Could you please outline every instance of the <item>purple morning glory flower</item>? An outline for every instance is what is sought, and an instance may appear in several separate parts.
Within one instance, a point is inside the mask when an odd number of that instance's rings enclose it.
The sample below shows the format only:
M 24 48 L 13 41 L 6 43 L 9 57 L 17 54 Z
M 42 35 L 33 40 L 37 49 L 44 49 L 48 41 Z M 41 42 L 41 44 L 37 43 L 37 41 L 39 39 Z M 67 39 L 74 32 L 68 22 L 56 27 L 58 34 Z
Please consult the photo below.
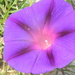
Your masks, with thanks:
M 62 68 L 69 64 L 70 63 L 75 59 L 75 11 L 73 11 L 73 9 L 71 5 L 63 0 L 42 0 L 38 2 L 29 7 L 27 7 L 21 10 L 10 15 L 6 21 L 5 25 L 4 38 L 5 42 L 4 53 L 4 58 L 9 65 L 15 69 L 21 72 L 28 73 L 39 74 L 51 71 L 55 69 L 56 68 Z

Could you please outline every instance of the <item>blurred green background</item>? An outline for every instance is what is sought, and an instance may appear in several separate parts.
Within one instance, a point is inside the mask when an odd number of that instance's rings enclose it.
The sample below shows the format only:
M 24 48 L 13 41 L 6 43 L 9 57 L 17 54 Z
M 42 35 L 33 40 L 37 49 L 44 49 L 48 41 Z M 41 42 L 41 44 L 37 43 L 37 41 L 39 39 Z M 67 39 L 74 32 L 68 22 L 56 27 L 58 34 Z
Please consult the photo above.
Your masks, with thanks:
M 23 8 L 30 6 L 34 3 L 38 1 L 39 0 L 0 0 L 0 75 L 26 75 L 26 74 L 19 72 L 15 70 L 8 65 L 7 64 L 3 59 L 3 52 L 4 44 L 3 39 L 4 25 L 5 21 L 8 17 L 9 15 Z M 71 64 L 66 67 L 62 69 L 61 70 L 57 69 L 51 72 L 45 74 L 48 75 L 75 75 L 75 72 L 71 69 L 69 68 L 75 68 L 75 66 Z M 75 5 L 74 0 L 73 1 L 71 0 L 65 0 L 68 2 L 72 4 L 73 8 L 74 8 Z M 32 73 L 31 75 L 33 75 Z

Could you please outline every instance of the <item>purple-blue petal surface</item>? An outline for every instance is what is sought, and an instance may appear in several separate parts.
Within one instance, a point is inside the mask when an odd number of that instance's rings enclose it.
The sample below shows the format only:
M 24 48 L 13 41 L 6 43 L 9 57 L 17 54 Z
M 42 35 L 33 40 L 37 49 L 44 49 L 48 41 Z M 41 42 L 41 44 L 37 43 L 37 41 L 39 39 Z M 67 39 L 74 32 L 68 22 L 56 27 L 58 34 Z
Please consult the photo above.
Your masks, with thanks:
M 49 59 L 46 51 L 42 51 L 38 53 L 37 58 L 32 69 L 32 73 L 35 74 L 41 74 L 41 71 L 43 73 L 48 72 L 53 70 L 55 70 L 53 69 L 57 67 L 55 65 L 54 67 Z
M 69 34 L 62 37 L 56 40 L 53 46 L 52 45 L 52 50 L 54 55 L 55 61 L 55 65 L 56 63 L 57 68 L 62 68 L 66 66 L 64 65 L 67 65 L 71 63 L 75 58 L 75 45 L 74 47 L 75 43 L 75 32 L 70 34 Z
M 19 11 L 14 13 L 9 16 L 5 23 L 4 34 L 4 39 L 5 43 L 4 50 L 4 60 L 12 67 L 17 70 L 21 72 L 28 73 L 39 74 L 51 71 L 55 69 L 56 68 L 62 68 L 64 67 L 73 61 L 75 58 L 74 54 L 75 54 L 75 19 L 75 11 L 73 11 L 73 9 L 71 5 L 63 0 L 42 0 L 38 2 L 29 7 L 27 7 L 23 9 L 19 10 Z
M 5 28 L 4 32 L 5 30 L 4 35 L 4 39 L 5 43 L 7 41 L 24 41 L 31 40 L 31 36 L 21 27 L 13 21 L 12 22 L 9 18 L 7 21 L 6 19 Z

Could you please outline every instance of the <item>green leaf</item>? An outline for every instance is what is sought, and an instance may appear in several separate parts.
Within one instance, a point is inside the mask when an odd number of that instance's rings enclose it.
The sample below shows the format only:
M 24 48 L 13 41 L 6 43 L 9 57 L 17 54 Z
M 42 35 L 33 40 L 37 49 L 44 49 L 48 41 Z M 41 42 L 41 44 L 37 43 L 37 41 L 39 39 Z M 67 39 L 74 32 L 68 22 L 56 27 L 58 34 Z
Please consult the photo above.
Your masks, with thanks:
M 23 0 L 23 4 L 22 2 L 21 7 L 20 9 L 24 8 L 25 4 L 26 4 L 26 0 Z
M 14 0 L 13 5 L 16 4 L 17 4 L 18 0 Z
M 74 71 L 64 69 L 62 70 L 70 72 L 75 73 Z
M 32 0 L 30 0 L 30 2 L 29 6 L 31 6 L 33 4 Z
M 55 75 L 58 75 L 58 68 L 57 70 Z
M 21 71 L 19 75 L 22 75 Z
M 5 10 L 4 5 L 0 4 L 1 11 L 2 10 L 5 14 Z
M 75 67 L 75 65 L 67 65 L 69 66 L 65 66 L 68 67 Z
M 0 0 L 1 3 L 3 0 Z
M 67 0 L 65 1 L 70 2 L 72 0 Z

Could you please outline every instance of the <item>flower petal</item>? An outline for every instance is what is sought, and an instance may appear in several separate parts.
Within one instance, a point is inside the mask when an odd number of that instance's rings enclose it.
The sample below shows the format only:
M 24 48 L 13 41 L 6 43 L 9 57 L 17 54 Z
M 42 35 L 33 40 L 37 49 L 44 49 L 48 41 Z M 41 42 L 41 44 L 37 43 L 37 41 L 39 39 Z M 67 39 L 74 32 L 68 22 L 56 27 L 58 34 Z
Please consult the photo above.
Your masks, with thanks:
M 51 16 L 52 16 L 51 19 L 51 29 L 53 29 L 53 31 L 59 35 L 60 33 L 62 37 L 63 36 L 73 32 L 75 32 L 75 20 L 74 22 L 75 18 L 75 11 L 73 11 L 73 7 L 67 2 L 58 0 L 59 1 L 55 0 L 55 4 L 56 3 Z M 67 34 L 64 34 L 65 33 Z
M 74 37 L 75 33 L 74 32 L 70 33 L 68 32 L 66 36 L 64 36 L 65 31 L 68 31 L 75 30 L 74 20 L 75 18 L 73 17 L 75 14 L 72 10 L 73 10 L 71 6 L 63 0 L 41 0 L 40 2 L 36 3 L 30 7 L 25 8 L 17 12 L 12 14 L 8 19 L 6 22 L 5 27 L 5 31 L 4 35 L 5 41 L 4 56 L 5 54 L 4 58 L 8 63 L 11 66 L 17 70 L 25 73 L 29 73 L 38 74 L 47 72 L 52 70 L 57 67 L 57 68 L 61 68 L 67 65 L 74 59 L 75 59 L 74 55 L 75 51 L 74 43 L 75 45 Z M 59 34 L 59 33 L 63 35 L 59 35 L 64 37 L 62 37 L 57 39 L 53 45 L 51 51 L 52 49 L 52 56 L 47 53 L 47 51 L 43 51 L 35 50 L 33 48 L 33 43 L 31 43 L 32 39 L 31 33 L 29 32 L 37 32 L 39 28 L 43 27 L 44 24 L 50 21 L 52 25 L 51 25 L 56 33 Z M 73 20 L 69 19 L 67 22 L 67 18 L 73 18 L 71 19 Z M 72 14 L 68 15 L 68 14 L 72 12 Z M 54 63 L 54 65 L 51 64 Z M 60 9 L 59 7 L 60 5 Z M 64 21 L 63 19 L 64 17 Z M 68 11 L 70 12 L 67 12 Z
M 55 63 L 57 67 L 58 68 L 62 68 L 69 64 L 70 63 L 75 59 L 75 33 L 70 33 L 72 34 L 69 34 L 56 40 L 53 46 L 52 45 L 52 49 L 54 57 Z
M 6 41 L 4 48 L 4 54 L 5 60 L 9 59 L 10 57 L 18 52 L 20 52 L 24 49 L 31 46 L 32 45 L 34 45 L 32 43 L 24 41 L 17 41 L 9 42 L 11 41 L 7 42 Z
M 13 41 L 15 42 L 8 42 L 5 44 L 4 51 L 4 56 L 5 54 L 4 58 L 8 63 L 10 66 L 17 70 L 21 72 L 28 73 L 38 74 L 47 72 L 52 70 L 56 67 L 52 65 L 47 55 L 46 51 L 37 50 L 33 50 L 30 46 L 34 45 L 32 43 L 20 41 L 21 42 L 17 41 L 18 42 Z M 29 47 L 29 50 L 26 48 Z
M 29 7 L 27 7 L 19 11 L 14 13 L 11 15 L 10 15 L 9 19 L 13 19 L 19 21 L 28 26 L 32 29 L 36 31 L 38 31 L 36 30 L 43 26 L 44 23 L 47 15 L 50 10 L 50 9 L 52 5 L 52 0 L 42 0 L 38 2 Z
M 53 10 L 51 16 L 51 22 L 54 23 L 60 20 L 61 20 L 61 17 L 63 20 L 64 16 L 65 16 L 72 12 L 73 11 L 73 7 L 67 2 L 63 0 L 54 0 L 54 5 Z
M 21 27 L 17 24 L 9 19 L 7 20 L 6 20 L 4 34 L 4 40 L 7 41 L 30 41 L 31 40 L 31 36 L 24 30 L 23 29 L 22 27 Z
M 4 53 L 4 59 L 7 61 L 10 66 L 19 71 L 26 73 L 30 73 L 33 65 L 34 65 L 34 62 L 36 58 L 37 52 L 37 50 L 33 50 L 33 52 L 31 48 L 29 52 L 26 51 L 28 50 L 22 50 L 30 46 L 32 44 L 28 42 L 19 41 L 17 42 L 9 42 L 5 44 Z M 21 54 L 18 55 L 18 53 L 22 53 Z M 23 51 L 24 52 L 22 52 L 22 51 Z
M 71 31 L 75 32 L 75 11 L 72 11 L 72 12 L 68 14 L 59 20 L 60 21 L 55 22 L 54 27 L 53 25 L 54 32 L 59 34 L 61 32 L 67 32 L 65 31 L 73 32 Z
M 40 52 L 39 52 L 36 60 L 33 67 L 32 72 L 34 74 L 39 74 L 51 71 L 55 69 L 56 67 L 57 66 L 53 66 L 47 55 L 47 52 L 46 51 L 42 51 Z

